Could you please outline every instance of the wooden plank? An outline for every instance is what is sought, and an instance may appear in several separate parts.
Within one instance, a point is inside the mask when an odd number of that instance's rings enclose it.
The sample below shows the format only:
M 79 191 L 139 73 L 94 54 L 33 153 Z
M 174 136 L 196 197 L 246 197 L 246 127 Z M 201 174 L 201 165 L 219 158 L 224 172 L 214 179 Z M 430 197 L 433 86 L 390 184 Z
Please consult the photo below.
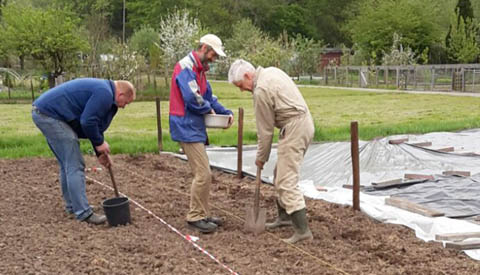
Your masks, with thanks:
M 479 154 L 472 152 L 467 152 L 463 153 L 460 153 L 460 155 L 467 156 L 480 156 L 480 154 Z
M 434 149 L 434 150 L 442 152 L 452 152 L 454 151 L 454 147 L 445 147 L 447 148 Z
M 434 217 L 444 216 L 444 213 L 431 209 L 428 208 L 418 204 L 399 198 L 390 197 L 385 199 L 385 203 L 388 205 L 392 206 L 412 212 L 423 215 L 423 216 Z
M 323 192 L 327 192 L 328 190 L 327 189 L 320 186 L 317 186 L 315 187 L 317 191 Z
M 421 142 L 417 143 L 410 143 L 408 144 L 416 146 L 421 147 L 425 147 L 432 146 L 432 142 Z
M 445 245 L 446 248 L 451 248 L 459 250 L 463 250 L 480 249 L 480 241 L 467 241 L 465 242 L 447 242 Z
M 434 177 L 432 175 L 418 174 L 404 174 L 404 178 L 407 179 L 423 179 L 434 180 Z
M 440 241 L 452 241 L 456 242 L 458 241 L 462 241 L 469 238 L 480 238 L 480 232 L 466 232 L 464 233 L 452 233 L 438 234 L 435 236 L 435 240 Z
M 452 171 L 448 170 L 450 171 L 443 171 L 442 174 L 444 175 L 448 175 L 446 176 L 450 175 L 466 177 L 470 177 L 471 175 L 470 171 Z
M 374 185 L 378 185 L 393 184 L 397 184 L 402 182 L 404 180 L 400 178 L 401 179 L 395 179 L 387 181 L 381 182 L 373 182 L 370 184 Z
M 389 144 L 400 144 L 405 142 L 408 141 L 408 138 L 404 138 L 400 139 L 395 139 L 389 140 Z
M 414 184 L 426 182 L 428 179 L 412 179 L 414 180 L 399 181 L 401 182 L 384 183 L 382 184 L 372 185 L 374 189 L 379 190 L 381 189 L 385 189 L 395 187 L 402 187 L 412 185 Z
M 353 190 L 353 185 L 349 184 L 345 184 L 341 186 L 344 188 Z M 364 185 L 360 185 L 360 191 L 363 191 L 365 187 Z

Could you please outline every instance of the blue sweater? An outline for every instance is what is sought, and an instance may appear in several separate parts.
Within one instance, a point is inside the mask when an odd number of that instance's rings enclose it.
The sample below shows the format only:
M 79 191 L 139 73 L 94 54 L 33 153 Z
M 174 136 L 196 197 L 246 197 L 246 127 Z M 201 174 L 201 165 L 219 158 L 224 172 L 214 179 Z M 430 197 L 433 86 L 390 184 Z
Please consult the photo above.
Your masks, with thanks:
M 94 146 L 100 146 L 104 141 L 103 133 L 109 126 L 118 109 L 115 100 L 115 87 L 113 82 L 108 80 L 89 78 L 79 78 L 64 83 L 47 91 L 34 101 L 33 105 L 37 107 L 41 113 L 51 117 L 65 122 L 70 125 L 77 134 L 79 138 L 88 138 Z

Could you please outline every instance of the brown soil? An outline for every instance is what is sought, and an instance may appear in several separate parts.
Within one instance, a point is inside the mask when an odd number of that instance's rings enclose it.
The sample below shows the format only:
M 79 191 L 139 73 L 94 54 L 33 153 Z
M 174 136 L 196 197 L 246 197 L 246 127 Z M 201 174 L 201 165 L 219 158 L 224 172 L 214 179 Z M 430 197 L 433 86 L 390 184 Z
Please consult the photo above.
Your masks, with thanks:
M 360 212 L 355 212 L 349 207 L 313 200 L 307 200 L 309 223 L 316 239 L 290 247 L 279 239 L 291 236 L 292 228 L 286 228 L 255 237 L 242 229 L 246 209 L 252 206 L 254 181 L 250 179 L 237 180 L 234 176 L 214 170 L 214 180 L 211 192 L 212 213 L 226 219 L 225 225 L 214 234 L 202 235 L 186 227 L 185 217 L 189 204 L 188 194 L 192 177 L 186 162 L 167 155 L 141 155 L 137 156 L 114 156 L 116 180 L 120 190 L 183 233 L 201 237 L 197 243 L 224 264 L 240 274 L 480 274 L 480 264 L 461 252 L 443 248 L 440 243 L 426 243 L 416 238 L 413 231 L 402 226 L 379 223 Z M 57 173 L 58 168 L 55 159 L 35 158 L 15 160 L 0 160 L 0 186 L 1 190 L 0 211 L 0 274 L 229 274 L 226 269 L 198 250 L 194 246 L 146 211 L 131 203 L 132 225 L 111 228 L 106 225 L 94 226 L 77 221 L 64 213 Z M 106 199 L 113 197 L 113 191 L 91 180 L 87 180 L 87 191 L 90 203 L 99 211 L 101 203 Z M 262 207 L 267 208 L 267 216 L 271 218 L 275 213 L 275 193 L 272 186 L 264 185 L 262 189 Z M 103 170 L 87 172 L 87 176 L 110 186 L 109 174 Z M 86 157 L 87 167 L 98 167 L 94 158 Z

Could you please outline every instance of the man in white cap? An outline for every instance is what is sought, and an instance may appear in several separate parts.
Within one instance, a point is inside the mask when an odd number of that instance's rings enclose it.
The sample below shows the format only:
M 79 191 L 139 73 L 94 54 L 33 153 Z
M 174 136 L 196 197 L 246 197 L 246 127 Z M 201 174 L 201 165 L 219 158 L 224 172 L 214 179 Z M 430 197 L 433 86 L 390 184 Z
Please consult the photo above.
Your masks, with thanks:
M 209 68 L 208 63 L 214 62 L 218 56 L 225 56 L 221 40 L 215 35 L 207 34 L 201 38 L 198 48 L 179 61 L 175 66 L 171 82 L 169 121 L 171 138 L 175 141 L 179 142 L 188 159 L 194 177 L 192 183 L 190 194 L 190 209 L 186 217 L 187 223 L 190 227 L 203 233 L 210 233 L 215 231 L 217 227 L 222 225 L 222 219 L 210 216 L 209 209 L 209 193 L 212 177 L 208 157 L 205 150 L 205 146 L 208 141 L 204 119 L 204 114 L 225 114 L 230 115 L 228 127 L 233 123 L 233 112 L 223 107 L 212 93 L 211 87 L 205 75 Z
M 266 224 L 267 229 L 273 229 L 282 226 L 293 226 L 295 232 L 293 236 L 283 241 L 293 243 L 314 238 L 308 226 L 305 201 L 303 195 L 299 189 L 298 183 L 300 168 L 307 149 L 313 138 L 314 132 L 314 124 L 308 107 L 302 95 L 296 85 L 286 73 L 275 67 L 264 68 L 260 67 L 256 69 L 249 62 L 242 60 L 236 60 L 229 69 L 228 80 L 242 91 L 246 90 L 252 92 L 253 96 L 257 130 L 258 147 L 255 164 L 262 169 L 269 158 L 275 126 L 280 129 L 277 151 L 277 161 L 274 173 L 274 183 L 278 196 L 277 200 L 278 216 L 274 222 Z

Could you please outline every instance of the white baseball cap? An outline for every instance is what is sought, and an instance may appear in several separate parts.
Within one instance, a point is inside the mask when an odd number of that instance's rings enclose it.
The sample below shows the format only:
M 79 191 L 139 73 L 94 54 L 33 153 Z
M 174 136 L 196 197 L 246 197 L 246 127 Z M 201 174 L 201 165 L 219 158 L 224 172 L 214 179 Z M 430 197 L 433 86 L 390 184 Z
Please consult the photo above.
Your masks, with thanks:
M 202 36 L 200 39 L 200 43 L 203 44 L 209 45 L 219 56 L 225 57 L 226 55 L 223 50 L 222 42 L 220 39 L 220 38 L 213 34 L 209 34 Z

